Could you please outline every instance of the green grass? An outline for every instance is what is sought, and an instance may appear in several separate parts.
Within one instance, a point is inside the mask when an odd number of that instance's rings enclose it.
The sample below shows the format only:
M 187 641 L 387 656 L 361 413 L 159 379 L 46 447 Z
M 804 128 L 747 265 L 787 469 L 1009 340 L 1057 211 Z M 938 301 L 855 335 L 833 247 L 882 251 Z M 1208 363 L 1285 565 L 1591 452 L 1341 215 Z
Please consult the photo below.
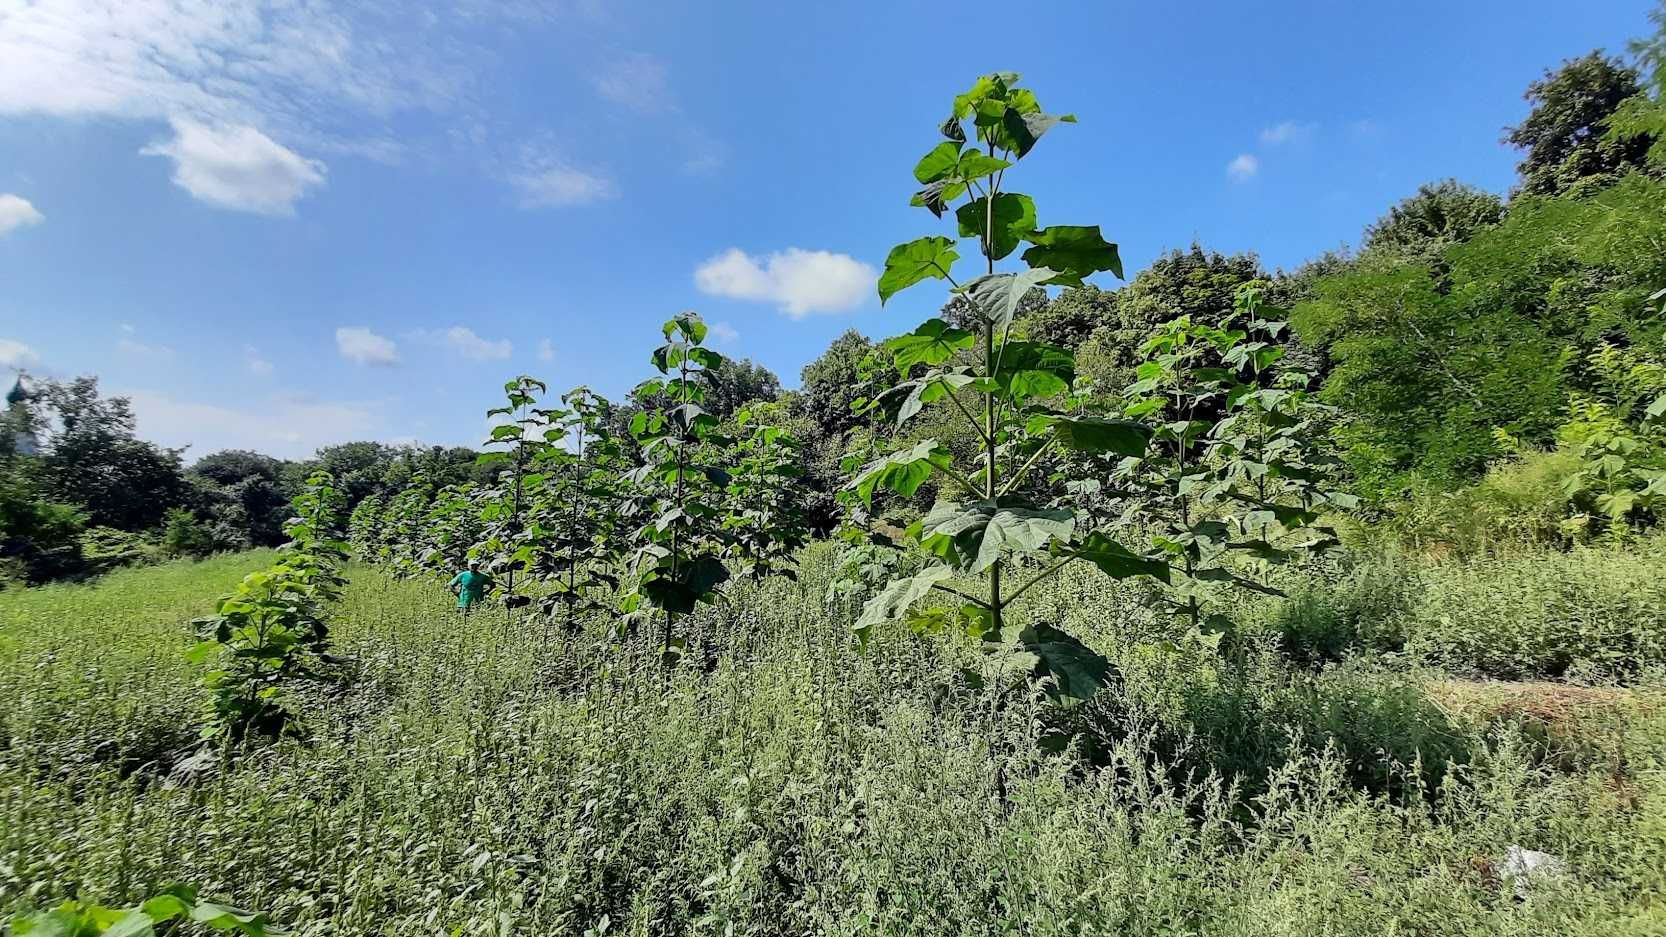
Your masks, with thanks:
M 395 581 L 356 567 L 334 632 L 351 680 L 300 691 L 312 738 L 242 753 L 193 783 L 170 782 L 169 770 L 190 748 L 200 696 L 183 623 L 265 556 L 121 572 L 97 584 L 0 596 L 0 909 L 52 902 L 72 893 L 108 904 L 130 903 L 165 881 L 188 881 L 208 895 L 267 910 L 304 934 L 1211 934 L 1654 934 L 1666 929 L 1666 720 L 1634 690 L 1614 690 L 1601 740 L 1574 752 L 1517 708 L 1424 691 L 1436 674 L 1377 661 L 1318 669 L 1285 661 L 1273 637 L 1247 636 L 1226 656 L 1193 642 L 1169 641 L 1123 590 L 1088 570 L 1033 592 L 1020 611 L 1075 628 L 1118 662 L 1122 684 L 1067 720 L 1079 744 L 1058 754 L 1045 743 L 1062 721 L 968 642 L 885 631 L 865 656 L 852 647 L 846 614 L 822 605 L 831 558 L 823 546 L 809 550 L 803 582 L 740 587 L 731 603 L 689 619 L 692 662 L 666 678 L 646 648 L 610 646 L 599 622 L 573 640 L 530 624 L 508 627 L 501 608 L 462 623 L 438 583 Z M 1563 855 L 1572 874 L 1519 902 L 1497 871 L 1511 843 Z

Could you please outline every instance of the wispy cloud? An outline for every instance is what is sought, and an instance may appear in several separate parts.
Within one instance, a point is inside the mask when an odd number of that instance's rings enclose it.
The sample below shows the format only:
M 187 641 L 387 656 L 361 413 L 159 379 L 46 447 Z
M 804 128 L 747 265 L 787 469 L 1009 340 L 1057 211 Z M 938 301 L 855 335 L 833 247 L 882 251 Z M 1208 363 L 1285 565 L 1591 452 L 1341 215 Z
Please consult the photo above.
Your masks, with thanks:
M 390 366 L 398 363 L 399 359 L 396 343 L 387 337 L 377 334 L 366 327 L 341 327 L 336 329 L 335 336 L 338 351 L 343 358 L 360 364 L 382 366 Z
M 520 193 L 520 206 L 530 209 L 575 206 L 615 198 L 618 194 L 615 184 L 606 176 L 565 165 L 552 165 L 547 167 L 520 172 L 510 176 L 509 180 Z
M 711 325 L 709 330 L 717 344 L 730 345 L 737 341 L 740 336 L 737 330 L 729 323 L 725 321 L 719 321 Z
M 503 28 L 547 28 L 557 19 L 583 16 L 585 5 L 524 0 L 411 6 L 379 0 L 339 4 L 307 0 L 87 0 L 0 1 L 0 114 L 183 122 L 241 136 L 229 142 L 266 161 L 253 199 L 226 173 L 193 173 L 185 157 L 204 157 L 176 127 L 175 139 L 151 149 L 182 163 L 175 180 L 194 195 L 228 207 L 278 214 L 295 200 L 282 194 L 319 185 L 323 173 L 318 154 L 337 154 L 390 162 L 450 140 L 445 128 L 468 123 L 494 136 L 515 125 L 501 116 L 489 83 L 499 65 Z M 490 172 L 477 139 L 453 142 L 456 154 Z M 438 130 L 402 118 L 415 112 L 438 116 Z
M 1260 170 L 1260 160 L 1252 154 L 1242 152 L 1227 165 L 1226 170 L 1228 174 L 1234 181 L 1243 182 L 1253 178 Z
M 269 215 L 293 215 L 295 201 L 324 180 L 325 164 L 302 157 L 250 126 L 214 127 L 183 118 L 172 119 L 173 139 L 153 143 L 140 151 L 142 155 L 166 156 L 174 162 L 173 182 L 201 201 L 224 208 Z
M 20 341 L 10 339 L 0 338 L 0 365 L 14 370 L 35 366 L 40 360 L 40 356 L 32 347 Z
M 445 347 L 467 359 L 477 361 L 507 359 L 512 354 L 512 343 L 509 339 L 493 340 L 484 339 L 467 326 L 458 325 L 446 329 L 418 330 L 415 334 L 419 340 Z
M 28 200 L 13 193 L 0 194 L 0 236 L 4 236 L 14 230 L 43 222 L 46 217 Z
M 262 356 L 257 348 L 252 345 L 244 345 L 245 369 L 251 374 L 262 377 L 271 375 L 274 370 L 274 365 Z
M 1318 129 L 1317 123 L 1287 120 L 1263 129 L 1258 136 L 1262 145 L 1275 146 L 1307 142 L 1313 138 Z
M 812 313 L 845 311 L 861 305 L 870 295 L 877 273 L 872 267 L 845 254 L 791 248 L 754 258 L 738 248 L 730 248 L 699 266 L 693 275 L 697 289 L 709 295 L 746 300 L 774 302 L 791 318 L 802 318 Z
M 166 361 L 173 357 L 175 351 L 165 344 L 144 342 L 132 337 L 135 333 L 131 326 L 124 324 L 121 329 L 123 334 L 117 339 L 116 346 L 118 352 L 131 358 L 146 359 L 156 362 Z
M 616 104 L 644 113 L 674 109 L 676 105 L 668 80 L 669 70 L 665 63 L 653 55 L 642 52 L 629 52 L 614 56 L 590 76 L 591 83 L 603 98 Z
M 540 361 L 547 362 L 553 361 L 555 357 L 555 351 L 553 343 L 549 338 L 545 338 L 540 341 L 537 351 L 537 356 Z

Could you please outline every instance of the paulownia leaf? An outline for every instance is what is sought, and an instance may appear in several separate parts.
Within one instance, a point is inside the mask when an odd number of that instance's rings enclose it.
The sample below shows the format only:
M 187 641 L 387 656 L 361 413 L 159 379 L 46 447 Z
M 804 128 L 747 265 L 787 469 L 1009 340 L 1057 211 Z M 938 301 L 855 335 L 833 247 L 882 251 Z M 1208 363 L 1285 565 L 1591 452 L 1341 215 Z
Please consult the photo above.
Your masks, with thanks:
M 976 573 L 986 570 L 998 560 L 1003 552 L 1036 553 L 1055 541 L 1068 541 L 1074 530 L 1074 513 L 1067 509 L 1043 509 L 983 501 L 969 504 L 938 502 L 921 522 L 921 543 L 923 548 L 960 568 Z
M 865 648 L 873 627 L 901 618 L 908 609 L 926 595 L 935 584 L 951 577 L 954 573 L 947 567 L 933 566 L 912 577 L 893 581 L 866 603 L 853 629 L 862 645 Z
M 729 578 L 729 572 L 722 562 L 710 555 L 679 563 L 673 576 L 669 562 L 662 559 L 653 574 L 642 582 L 641 590 L 656 607 L 679 613 L 691 613 L 697 602 L 707 600 L 714 589 Z
M 1022 341 L 1008 341 L 1001 348 L 999 355 L 999 368 L 994 377 L 997 386 L 1015 400 L 1038 397 L 1048 397 L 1068 392 L 1074 377 L 1074 360 L 1070 352 L 1062 348 L 1041 343 Z
M 1099 454 L 1110 453 L 1127 457 L 1140 457 L 1146 453 L 1152 434 L 1151 428 L 1135 421 L 1110 419 L 1095 417 L 1063 417 L 1042 414 L 1031 418 L 1026 427 L 1030 433 L 1038 433 L 1051 428 L 1062 446 L 1072 450 Z
M 1033 289 L 1046 282 L 1054 276 L 1054 271 L 1043 268 L 1017 273 L 988 274 L 979 277 L 967 285 L 964 292 L 983 316 L 995 324 L 996 329 L 1004 329 L 1015 316 L 1024 297 Z
M 845 487 L 856 491 L 866 505 L 871 507 L 874 488 L 881 485 L 905 497 L 910 496 L 929 478 L 934 467 L 948 467 L 950 453 L 933 438 L 920 441 L 909 451 L 893 453 L 869 463 Z
M 884 270 L 878 282 L 878 291 L 882 305 L 894 294 L 927 278 L 947 278 L 954 262 L 959 258 L 952 239 L 939 236 L 921 238 L 894 247 L 886 258 Z
M 1278 589 L 1235 574 L 1229 570 L 1217 567 L 1212 567 L 1195 571 L 1191 574 L 1191 578 L 1203 581 L 1222 582 L 1230 583 L 1247 590 L 1271 596 L 1283 597 L 1285 593 Z
M 1068 708 L 1089 700 L 1109 683 L 1111 662 L 1069 634 L 1047 624 L 1036 624 L 1023 629 L 1018 638 L 1019 647 L 1037 659 L 1033 675 L 1047 680 L 1046 691 L 1055 704 Z
M 999 260 L 1010 254 L 1036 227 L 1036 213 L 1034 203 L 1030 196 L 1014 193 L 999 193 L 994 196 L 992 223 L 991 255 L 994 260 Z M 984 198 L 963 204 L 956 212 L 961 237 L 983 237 L 991 209 Z
M 1141 575 L 1148 575 L 1166 583 L 1170 581 L 1170 566 L 1162 560 L 1140 556 L 1096 530 L 1088 536 L 1085 541 L 1071 551 L 1076 556 L 1093 564 L 1107 575 L 1117 579 L 1129 578 Z
M 1104 240 L 1097 225 L 1085 226 L 1055 225 L 1033 232 L 1027 239 L 1034 245 L 1025 251 L 1021 258 L 1033 268 L 1047 268 L 1055 272 L 1051 279 L 1054 284 L 1081 286 L 1085 277 L 1102 270 L 1106 270 L 1123 279 L 1123 269 L 1117 246 Z
M 937 145 L 921 159 L 914 169 L 915 178 L 922 184 L 927 184 L 941 180 L 947 177 L 955 170 L 960 158 L 961 144 L 951 141 L 945 141 Z
M 669 341 L 675 332 L 680 332 L 687 341 L 693 344 L 698 344 L 703 341 L 707 333 L 707 328 L 699 314 L 692 311 L 685 311 L 679 313 L 663 324 L 662 329 L 665 338 Z
M 919 381 L 913 383 L 913 389 L 899 409 L 896 421 L 899 426 L 921 410 L 925 404 L 931 403 L 977 381 L 976 377 L 963 371 L 941 372 L 934 371 Z
M 882 346 L 892 354 L 897 367 L 905 377 L 913 365 L 923 363 L 933 368 L 946 362 L 959 350 L 970 347 L 976 338 L 971 332 L 951 326 L 942 319 L 934 318 L 923 323 L 912 332 L 886 340 Z

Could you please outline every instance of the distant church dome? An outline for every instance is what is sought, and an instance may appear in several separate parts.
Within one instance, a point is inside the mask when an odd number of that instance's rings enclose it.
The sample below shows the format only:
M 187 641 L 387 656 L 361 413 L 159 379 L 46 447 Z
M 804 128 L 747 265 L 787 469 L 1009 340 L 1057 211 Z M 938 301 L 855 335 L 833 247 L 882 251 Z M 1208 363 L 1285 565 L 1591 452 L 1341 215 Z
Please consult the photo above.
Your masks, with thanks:
M 32 395 L 25 386 L 22 375 L 19 375 L 6 397 L 8 408 L 3 421 L 0 421 L 0 434 L 11 432 L 11 452 L 20 455 L 35 455 L 39 453 L 39 443 L 31 427 L 29 417 L 24 406 Z

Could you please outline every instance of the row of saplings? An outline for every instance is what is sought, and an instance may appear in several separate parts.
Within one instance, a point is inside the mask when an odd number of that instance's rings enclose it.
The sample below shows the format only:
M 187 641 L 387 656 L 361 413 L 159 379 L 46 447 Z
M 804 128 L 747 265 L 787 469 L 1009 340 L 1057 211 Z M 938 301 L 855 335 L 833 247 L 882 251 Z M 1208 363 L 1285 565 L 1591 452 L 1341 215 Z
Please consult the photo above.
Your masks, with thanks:
M 1309 376 L 1288 368 L 1280 342 L 1284 327 L 1252 285 L 1239 291 L 1232 314 L 1215 326 L 1177 317 L 1146 343 L 1136 381 L 1117 395 L 1078 386 L 1071 352 L 1013 334 L 1019 301 L 1036 287 L 1075 286 L 1101 270 L 1122 276 L 1120 256 L 1096 226 L 1040 225 L 1032 198 L 1005 188 L 1007 175 L 1047 133 L 1075 117 L 1047 114 L 1014 74 L 998 72 L 956 97 L 938 143 L 916 164 L 914 204 L 949 224 L 954 236 L 925 236 L 892 249 L 878 284 L 881 301 L 924 280 L 942 280 L 980 314 L 973 330 L 934 317 L 884 344 L 899 383 L 858 408 L 903 426 L 927 407 L 946 408 L 977 443 L 969 454 L 927 437 L 847 459 L 847 576 L 838 593 L 866 599 L 853 628 L 864 645 L 873 627 L 898 621 L 921 633 L 961 630 L 990 650 L 1027 656 L 1031 675 L 1061 706 L 1087 699 L 1105 683 L 1109 664 L 1076 637 L 1044 623 L 1008 621 L 1013 602 L 1075 560 L 1090 563 L 1111 577 L 1145 579 L 1151 599 L 1202 640 L 1214 640 L 1229 623 L 1210 606 L 1221 585 L 1267 592 L 1265 566 L 1336 543 L 1319 519 L 1350 502 L 1333 488 L 1331 460 L 1314 448 L 1329 414 L 1308 395 Z M 665 667 L 676 666 L 686 649 L 676 623 L 738 576 L 792 575 L 793 555 L 806 539 L 795 440 L 747 410 L 729 427 L 704 408 L 710 372 L 723 358 L 704 345 L 706 326 L 691 312 L 670 320 L 652 359 L 659 376 L 638 385 L 628 439 L 609 433 L 606 402 L 581 388 L 564 396 L 560 407 L 539 407 L 544 384 L 524 377 L 511 382 L 484 460 L 503 466 L 495 487 L 430 489 L 421 478 L 388 503 L 373 498 L 357 506 L 342 537 L 340 493 L 326 473 L 309 478 L 277 562 L 243 580 L 198 627 L 192 659 L 208 666 L 204 738 L 228 746 L 296 731 L 288 692 L 297 679 L 330 679 L 328 608 L 339 596 L 349 547 L 406 575 L 452 569 L 473 558 L 502 577 L 508 612 L 574 631 L 589 617 L 613 621 L 619 638 L 649 635 Z M 54 911 L 13 919 L 14 933 L 151 933 L 153 925 L 188 919 L 252 934 L 269 932 L 265 916 L 228 909 L 177 887 L 125 912 L 69 902 Z M 871 516 L 876 493 L 910 498 L 924 488 L 938 499 L 900 538 L 880 535 Z M 957 275 L 961 238 L 976 244 L 976 261 Z M 1022 247 L 1020 270 L 996 269 Z
M 1309 376 L 1287 366 L 1281 341 L 1286 326 L 1250 284 L 1218 325 L 1175 318 L 1144 346 L 1136 381 L 1119 393 L 1099 393 L 1076 382 L 1071 352 L 1013 334 L 1020 300 L 1037 287 L 1078 285 L 1101 270 L 1122 276 L 1120 256 L 1095 226 L 1040 225 L 1032 198 L 1005 188 L 1008 174 L 1049 131 L 1075 118 L 1047 114 L 1012 73 L 987 75 L 955 100 L 938 142 L 916 165 L 914 204 L 949 222 L 956 236 L 926 236 L 893 248 L 877 285 L 881 301 L 927 279 L 941 280 L 980 314 L 970 330 L 936 317 L 883 344 L 896 386 L 856 407 L 899 427 L 932 406 L 965 425 L 976 446 L 957 454 L 937 439 L 915 439 L 847 459 L 850 480 L 842 492 L 852 570 L 907 572 L 889 581 L 854 584 L 865 603 L 853 626 L 864 644 L 873 627 L 897 620 L 920 632 L 960 629 L 988 647 L 1028 655 L 1032 675 L 1064 706 L 1092 696 L 1105 682 L 1107 662 L 1075 637 L 1045 623 L 1009 622 L 1012 603 L 1073 561 L 1085 561 L 1115 578 L 1142 577 L 1153 601 L 1207 641 L 1230 624 L 1210 604 L 1222 585 L 1266 592 L 1265 566 L 1336 544 L 1320 517 L 1351 503 L 1334 489 L 1332 459 L 1314 447 L 1330 414 L 1308 394 Z M 667 322 L 651 360 L 658 374 L 635 388 L 628 436 L 610 431 L 609 403 L 582 387 L 544 407 L 545 384 L 524 376 L 510 382 L 483 460 L 502 466 L 496 485 L 431 487 L 421 476 L 392 500 L 368 499 L 353 511 L 346 536 L 361 555 L 408 575 L 449 572 L 474 559 L 501 581 L 510 621 L 524 617 L 571 632 L 600 616 L 674 666 L 687 650 L 676 623 L 738 576 L 792 575 L 794 554 L 807 538 L 796 441 L 749 408 L 726 424 L 704 408 L 712 371 L 723 363 L 698 315 L 684 312 Z M 207 678 L 214 705 L 208 735 L 279 735 L 294 723 L 282 693 L 286 681 L 324 669 L 328 605 L 338 592 L 347 545 L 334 524 L 338 497 L 328 476 L 316 476 L 299 499 L 290 543 L 273 569 L 252 575 L 221 603 L 193 654 L 218 662 Z M 880 535 L 871 515 L 877 493 L 910 498 L 927 485 L 938 499 L 900 538 Z M 962 238 L 977 246 L 972 270 L 956 274 Z M 997 269 L 1017 252 L 1022 269 Z

